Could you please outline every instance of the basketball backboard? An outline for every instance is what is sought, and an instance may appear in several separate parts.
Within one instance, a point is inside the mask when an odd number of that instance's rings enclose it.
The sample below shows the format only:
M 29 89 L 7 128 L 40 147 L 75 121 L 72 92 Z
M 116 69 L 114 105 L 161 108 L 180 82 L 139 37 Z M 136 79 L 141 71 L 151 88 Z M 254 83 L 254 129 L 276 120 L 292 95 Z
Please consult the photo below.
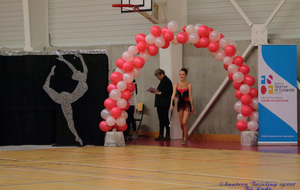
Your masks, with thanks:
M 125 4 L 138 5 L 139 7 L 139 11 L 152 11 L 153 2 L 152 1 L 154 0 L 121 0 L 121 4 Z M 123 13 L 132 12 L 132 10 L 127 7 L 121 7 L 121 12 Z

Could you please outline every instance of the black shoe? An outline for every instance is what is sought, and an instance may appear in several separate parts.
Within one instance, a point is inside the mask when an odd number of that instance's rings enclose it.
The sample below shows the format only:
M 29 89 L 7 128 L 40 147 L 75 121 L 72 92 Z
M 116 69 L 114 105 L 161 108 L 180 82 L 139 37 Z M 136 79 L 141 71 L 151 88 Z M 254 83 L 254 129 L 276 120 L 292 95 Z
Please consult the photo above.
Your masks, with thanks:
M 125 141 L 132 141 L 132 138 L 129 136 L 128 135 L 125 139 Z
M 171 140 L 170 136 L 165 136 L 163 140 L 166 141 L 170 141 Z
M 160 134 L 156 139 L 155 137 L 155 141 L 159 141 L 164 139 L 163 135 Z

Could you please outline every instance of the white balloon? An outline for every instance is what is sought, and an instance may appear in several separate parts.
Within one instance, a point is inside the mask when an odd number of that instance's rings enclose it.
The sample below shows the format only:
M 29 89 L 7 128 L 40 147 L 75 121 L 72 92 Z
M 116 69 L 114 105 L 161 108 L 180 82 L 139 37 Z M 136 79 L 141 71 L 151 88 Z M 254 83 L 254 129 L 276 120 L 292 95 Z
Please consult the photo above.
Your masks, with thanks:
M 146 52 L 140 52 L 139 56 L 143 58 L 145 62 L 149 61 L 150 57 L 150 55 Z
M 228 56 L 224 57 L 224 60 L 223 61 L 225 65 L 229 65 L 233 63 L 233 57 L 229 57 Z
M 254 121 L 258 121 L 258 112 L 254 111 L 256 112 L 252 112 L 251 116 L 250 114 L 250 119 Z
M 126 123 L 126 119 L 124 117 L 120 116 L 120 117 L 115 120 L 117 121 L 115 121 L 118 126 L 124 126 Z
M 238 71 L 234 72 L 232 76 L 233 80 L 233 81 L 238 82 L 242 82 L 244 80 L 244 76 L 243 73 L 242 73 Z M 234 64 L 229 65 L 228 67 L 232 65 Z
M 117 106 L 121 108 L 122 109 L 124 109 L 127 105 L 127 100 L 126 100 L 122 98 L 121 97 L 118 101 L 117 99 Z
M 237 47 L 237 45 L 236 41 L 232 40 L 229 40 L 229 45 L 231 45 L 235 46 L 236 49 Z
M 122 118 L 123 116 L 126 120 L 128 117 L 128 116 L 127 112 L 123 110 L 121 116 Z
M 115 118 L 114 118 L 111 116 L 106 119 L 106 124 L 109 126 L 113 126 L 115 123 Z
M 237 72 L 239 67 L 238 66 L 234 64 L 230 64 L 228 67 L 228 72 L 233 73 Z
M 113 99 L 114 100 L 119 100 L 121 97 L 121 91 L 118 89 L 114 89 L 110 91 L 112 92 L 109 93 L 109 97 Z
M 101 118 L 105 119 L 105 120 L 109 117 L 111 116 L 109 111 L 106 109 L 104 109 L 102 110 L 100 116 L 101 114 Z
M 157 37 L 155 41 L 155 45 L 159 48 L 163 47 L 165 44 L 165 39 L 164 41 L 163 37 Z
M 230 42 L 227 38 L 224 37 L 220 39 L 219 42 L 220 47 L 225 48 L 228 44 L 229 46 L 229 42 Z
M 127 87 L 127 85 L 125 81 L 120 81 L 117 83 L 117 87 L 120 91 L 124 91 Z
M 258 128 L 258 123 L 255 121 L 249 121 L 247 125 L 247 126 L 250 131 L 256 131 Z
M 224 59 L 226 55 L 225 55 L 224 51 L 218 51 L 216 55 L 215 56 L 216 60 L 220 61 L 224 61 L 222 60 Z
M 186 31 L 189 35 L 193 33 L 194 31 L 195 33 L 195 27 L 194 26 L 190 24 L 191 25 L 187 25 L 186 27 Z
M 153 44 L 154 43 L 156 39 L 155 36 L 151 35 L 153 34 L 148 34 L 145 39 L 145 41 L 149 44 Z
M 195 25 L 195 31 L 198 32 L 198 28 L 204 24 L 202 24 L 199 23 Z
M 125 73 L 123 76 L 123 80 L 127 83 L 129 83 L 133 82 L 134 76 L 132 73 L 133 72 L 129 73 Z
M 134 68 L 132 72 L 134 76 L 135 77 L 136 77 L 140 76 L 141 72 L 141 70 L 136 68 Z
M 133 54 L 139 53 L 138 52 L 138 51 L 135 45 L 130 46 L 128 47 L 128 51 Z
M 251 103 L 250 104 L 251 107 L 256 110 L 258 109 L 258 99 L 257 98 L 253 98 Z
M 220 33 L 217 31 L 212 31 L 209 35 L 209 39 L 212 41 L 218 41 L 220 38 Z
M 250 92 L 250 88 L 247 84 L 243 84 L 239 87 L 241 88 L 239 89 L 242 94 L 248 94 Z
M 129 52 L 130 51 L 125 51 L 122 55 L 123 60 L 128 61 L 128 62 L 132 61 L 134 57 L 133 53 Z
M 115 70 L 115 72 L 120 72 L 118 73 L 124 74 L 126 72 L 124 70 L 117 67 Z
M 175 35 L 171 42 L 175 45 L 178 45 L 179 43 L 177 40 L 176 36 Z
M 192 33 L 189 35 L 189 39 L 187 39 L 191 42 L 190 43 L 194 44 L 198 42 L 199 40 L 199 35 L 196 33 Z
M 239 121 L 244 120 L 242 121 L 247 121 L 248 117 L 243 116 L 240 112 L 237 116 L 237 120 Z
M 175 32 L 177 30 L 178 26 L 177 22 L 173 21 L 170 21 L 168 24 L 168 28 L 171 32 Z
M 234 105 L 234 110 L 237 112 L 241 112 L 241 109 L 243 105 L 242 105 L 241 101 L 237 101 Z

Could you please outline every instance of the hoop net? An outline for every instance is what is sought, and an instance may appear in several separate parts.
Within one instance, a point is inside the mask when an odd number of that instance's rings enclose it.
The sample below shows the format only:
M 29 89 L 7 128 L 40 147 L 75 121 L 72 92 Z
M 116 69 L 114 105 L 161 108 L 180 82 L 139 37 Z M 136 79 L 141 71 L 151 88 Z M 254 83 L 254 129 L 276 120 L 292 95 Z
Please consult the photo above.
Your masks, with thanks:
M 119 7 L 124 10 L 135 12 L 139 12 L 139 5 L 125 4 L 112 4 L 112 7 Z

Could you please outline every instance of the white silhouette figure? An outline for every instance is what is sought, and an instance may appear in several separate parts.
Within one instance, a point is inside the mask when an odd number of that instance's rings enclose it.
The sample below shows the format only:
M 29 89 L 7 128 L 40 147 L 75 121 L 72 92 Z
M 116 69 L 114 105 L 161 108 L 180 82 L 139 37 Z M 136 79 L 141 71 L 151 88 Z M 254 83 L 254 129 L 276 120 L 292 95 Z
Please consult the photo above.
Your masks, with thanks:
M 73 112 L 71 104 L 75 102 L 81 97 L 83 96 L 88 89 L 88 86 L 86 82 L 87 78 L 87 74 L 88 70 L 82 55 L 75 53 L 75 56 L 80 58 L 81 62 L 83 66 L 83 72 L 76 70 L 75 68 L 71 63 L 64 59 L 62 55 L 58 55 L 57 59 L 67 64 L 68 66 L 72 71 L 73 72 L 72 79 L 78 81 L 78 83 L 74 91 L 71 93 L 64 91 L 60 93 L 56 92 L 55 90 L 50 87 L 50 81 L 51 77 L 55 74 L 54 71 L 56 66 L 53 66 L 47 78 L 43 87 L 43 88 L 46 92 L 51 98 L 52 100 L 61 105 L 62 110 L 68 124 L 68 127 L 75 137 L 75 141 L 77 141 L 81 146 L 83 145 L 83 141 L 82 140 L 79 136 L 75 128 L 73 118 Z

